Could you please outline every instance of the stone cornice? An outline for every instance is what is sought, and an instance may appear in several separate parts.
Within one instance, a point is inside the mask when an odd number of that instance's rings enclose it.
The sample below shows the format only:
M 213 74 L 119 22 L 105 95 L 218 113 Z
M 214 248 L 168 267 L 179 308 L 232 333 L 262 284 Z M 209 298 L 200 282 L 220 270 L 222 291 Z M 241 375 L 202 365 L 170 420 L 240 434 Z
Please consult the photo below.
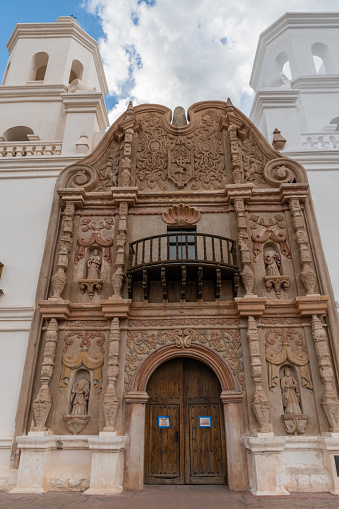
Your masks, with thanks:
M 98 92 L 87 92 L 66 93 L 62 93 L 61 96 L 62 101 L 65 107 L 66 114 L 74 112 L 77 113 L 96 113 L 99 126 L 101 130 L 105 129 L 109 126 L 109 121 L 102 93 Z
M 299 90 L 286 89 L 280 88 L 282 89 L 271 88 L 273 89 L 265 88 L 267 89 L 262 89 L 257 92 L 249 115 L 250 120 L 254 123 L 258 124 L 264 108 L 280 108 L 284 109 L 288 107 L 292 108 L 296 108 L 299 95 Z
M 251 75 L 250 84 L 253 90 L 256 90 L 265 52 L 266 46 L 273 41 L 287 30 L 290 29 L 305 29 L 328 28 L 339 28 L 339 12 L 307 13 L 295 13 L 287 13 L 282 16 L 260 35 Z
M 29 84 L 21 86 L 0 86 L 0 103 L 19 102 L 50 102 L 52 101 L 61 102 L 61 95 L 67 92 L 67 85 L 52 85 L 36 84 L 34 85 Z
M 0 179 L 23 178 L 53 178 L 58 177 L 60 173 L 64 168 L 81 160 L 81 158 L 77 156 L 72 156 L 66 157 L 58 155 L 53 156 L 23 157 L 4 158 L 0 158 Z
M 323 94 L 326 90 L 326 92 L 339 93 L 339 74 L 327 74 L 321 75 L 315 74 L 317 75 L 301 75 L 291 81 L 292 89 L 296 90 L 300 90 L 304 93 L 313 93 L 318 91 Z
M 19 38 L 32 38 L 36 39 L 43 38 L 62 38 L 69 37 L 75 40 L 85 48 L 92 53 L 102 92 L 105 96 L 107 94 L 108 90 L 107 84 L 99 51 L 97 41 L 94 39 L 83 30 L 75 20 L 70 17 L 58 18 L 57 22 L 49 23 L 21 23 L 17 24 L 7 44 L 8 51 L 11 53 Z

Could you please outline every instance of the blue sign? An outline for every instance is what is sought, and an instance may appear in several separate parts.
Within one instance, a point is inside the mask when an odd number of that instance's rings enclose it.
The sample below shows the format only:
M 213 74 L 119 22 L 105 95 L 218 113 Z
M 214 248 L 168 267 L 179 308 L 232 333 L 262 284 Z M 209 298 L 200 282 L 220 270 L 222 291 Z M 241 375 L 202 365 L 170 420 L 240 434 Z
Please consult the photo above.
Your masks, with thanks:
M 212 428 L 211 416 L 199 416 L 199 428 Z
M 158 416 L 158 427 L 161 428 L 171 428 L 170 419 L 170 417 L 168 416 Z

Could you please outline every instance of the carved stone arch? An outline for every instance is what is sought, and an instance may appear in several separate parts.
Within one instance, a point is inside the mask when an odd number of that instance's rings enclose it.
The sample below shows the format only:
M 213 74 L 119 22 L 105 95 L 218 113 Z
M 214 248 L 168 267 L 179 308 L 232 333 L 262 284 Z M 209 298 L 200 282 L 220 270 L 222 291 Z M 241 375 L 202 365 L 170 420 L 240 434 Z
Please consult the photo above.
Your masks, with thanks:
M 148 381 L 153 372 L 163 363 L 171 359 L 179 357 L 189 357 L 195 359 L 204 363 L 211 368 L 218 378 L 223 392 L 230 391 L 237 391 L 238 387 L 230 370 L 226 364 L 212 351 L 205 347 L 200 345 L 196 345 L 192 346 L 188 349 L 178 349 L 176 346 L 172 345 L 171 346 L 165 347 L 155 352 L 146 359 L 139 369 L 134 378 L 133 384 L 130 390 L 134 392 L 146 392 L 146 389 Z

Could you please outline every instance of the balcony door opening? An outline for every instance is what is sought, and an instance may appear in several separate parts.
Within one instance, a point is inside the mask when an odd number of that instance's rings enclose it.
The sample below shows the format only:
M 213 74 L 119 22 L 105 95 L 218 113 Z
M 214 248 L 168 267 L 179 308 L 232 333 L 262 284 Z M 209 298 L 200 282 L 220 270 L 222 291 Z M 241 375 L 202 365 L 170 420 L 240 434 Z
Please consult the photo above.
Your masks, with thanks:
M 168 228 L 167 233 L 169 235 L 168 239 L 169 247 L 169 260 L 173 261 L 176 260 L 180 261 L 193 260 L 195 259 L 196 247 L 196 227 L 190 228 L 184 228 L 178 229 Z
M 226 484 L 226 448 L 223 409 L 220 398 L 221 388 L 219 381 L 214 372 L 203 363 L 191 358 L 176 358 L 162 364 L 151 376 L 147 386 L 147 391 L 150 398 L 147 405 L 146 418 L 145 462 L 145 482 L 149 484 Z

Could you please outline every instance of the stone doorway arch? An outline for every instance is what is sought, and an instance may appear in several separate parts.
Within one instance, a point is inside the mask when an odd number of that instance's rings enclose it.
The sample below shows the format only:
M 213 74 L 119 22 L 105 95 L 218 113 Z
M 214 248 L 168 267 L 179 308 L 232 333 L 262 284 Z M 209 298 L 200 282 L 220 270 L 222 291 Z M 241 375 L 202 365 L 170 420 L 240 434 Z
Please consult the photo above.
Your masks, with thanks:
M 190 357 L 205 363 L 212 369 L 218 378 L 222 389 L 221 398 L 223 404 L 226 436 L 226 443 L 228 474 L 228 482 L 230 490 L 246 490 L 248 486 L 248 472 L 245 447 L 243 437 L 244 433 L 243 412 L 243 396 L 236 383 L 228 366 L 213 352 L 204 346 L 198 345 L 192 346 L 188 349 L 178 349 L 174 344 L 163 348 L 155 352 L 147 358 L 136 373 L 130 389 L 126 394 L 125 398 L 127 403 L 126 420 L 126 429 L 127 441 L 125 465 L 124 488 L 135 489 L 143 489 L 144 485 L 145 420 L 146 405 L 149 397 L 146 391 L 147 383 L 152 373 L 163 363 L 176 357 Z

